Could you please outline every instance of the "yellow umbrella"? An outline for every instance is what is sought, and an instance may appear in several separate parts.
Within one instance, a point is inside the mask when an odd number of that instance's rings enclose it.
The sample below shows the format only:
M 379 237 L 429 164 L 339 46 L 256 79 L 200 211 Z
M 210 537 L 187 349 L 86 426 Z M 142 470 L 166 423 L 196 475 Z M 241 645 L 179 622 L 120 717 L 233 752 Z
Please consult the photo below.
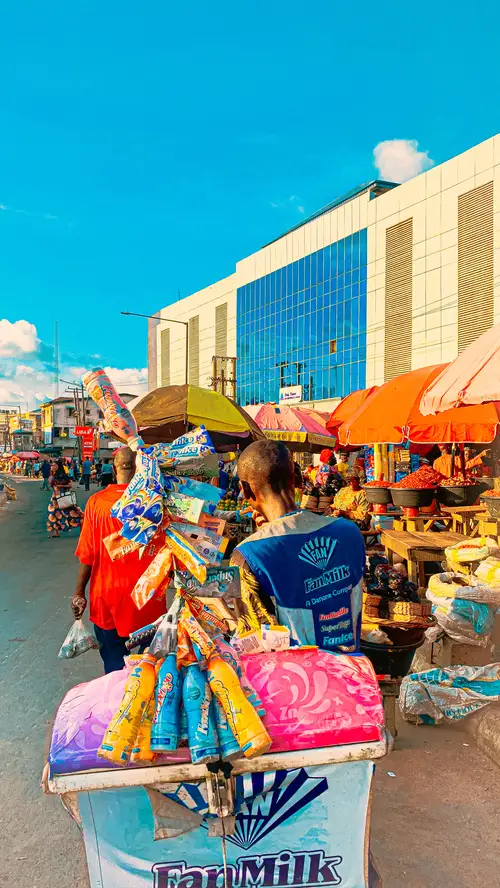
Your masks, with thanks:
M 181 435 L 191 426 L 204 425 L 208 430 L 217 449 L 223 448 L 230 450 L 264 437 L 257 425 L 235 402 L 218 392 L 191 385 L 185 385 L 160 387 L 131 401 L 127 405 L 135 417 L 141 435 L 146 443 L 169 442 Z

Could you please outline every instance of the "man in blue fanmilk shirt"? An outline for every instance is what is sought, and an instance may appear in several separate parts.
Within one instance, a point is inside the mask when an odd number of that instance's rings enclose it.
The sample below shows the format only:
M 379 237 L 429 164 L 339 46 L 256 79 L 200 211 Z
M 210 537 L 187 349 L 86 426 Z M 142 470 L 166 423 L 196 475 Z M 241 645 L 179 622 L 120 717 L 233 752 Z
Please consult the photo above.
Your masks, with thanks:
M 328 651 L 351 652 L 358 650 L 361 626 L 362 584 L 366 559 L 363 537 L 354 522 L 341 518 L 326 517 L 297 508 L 294 496 L 294 465 L 290 452 L 283 443 L 263 439 L 250 445 L 238 460 L 238 472 L 243 492 L 261 526 L 235 549 L 230 562 L 240 568 L 243 589 L 256 594 L 267 608 L 275 613 L 280 623 L 290 629 L 292 639 L 302 644 L 314 644 Z

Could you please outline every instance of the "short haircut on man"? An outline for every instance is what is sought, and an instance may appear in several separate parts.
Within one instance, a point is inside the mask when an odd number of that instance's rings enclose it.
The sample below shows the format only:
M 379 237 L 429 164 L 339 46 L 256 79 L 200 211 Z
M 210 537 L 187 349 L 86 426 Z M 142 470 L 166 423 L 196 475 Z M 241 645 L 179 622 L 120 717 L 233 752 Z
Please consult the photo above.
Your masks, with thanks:
M 284 443 L 270 440 L 259 440 L 249 445 L 243 452 L 238 461 L 238 473 L 239 477 L 249 482 L 253 489 L 269 486 L 273 492 L 279 493 L 294 487 L 294 480 L 295 472 L 293 460 L 290 452 Z

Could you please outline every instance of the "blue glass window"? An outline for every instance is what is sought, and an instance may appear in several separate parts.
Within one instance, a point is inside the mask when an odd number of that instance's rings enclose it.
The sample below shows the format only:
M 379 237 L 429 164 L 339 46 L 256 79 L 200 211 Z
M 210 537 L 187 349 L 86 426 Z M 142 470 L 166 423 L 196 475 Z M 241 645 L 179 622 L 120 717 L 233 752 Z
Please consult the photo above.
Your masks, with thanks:
M 367 294 L 366 265 L 367 233 L 365 229 L 245 285 L 237 290 L 237 347 L 239 378 L 238 399 L 242 404 L 277 399 L 280 382 L 279 364 L 284 361 L 281 380 L 286 384 L 295 385 L 299 380 L 297 363 L 301 363 L 300 378 L 306 399 L 344 396 L 354 388 L 363 387 L 366 379 L 366 302 Z M 336 351 L 330 355 L 330 342 L 336 339 Z

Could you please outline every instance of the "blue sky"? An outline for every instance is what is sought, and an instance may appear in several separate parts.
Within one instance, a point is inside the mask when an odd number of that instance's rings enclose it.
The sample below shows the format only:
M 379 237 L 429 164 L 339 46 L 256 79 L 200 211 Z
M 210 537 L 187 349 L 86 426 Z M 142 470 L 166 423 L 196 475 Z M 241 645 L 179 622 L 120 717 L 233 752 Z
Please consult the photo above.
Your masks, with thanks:
M 471 8 L 446 1 L 430 9 L 395 3 L 270 2 L 180 4 L 51 0 L 49 4 L 27 0 L 3 6 L 0 38 L 0 174 L 0 218 L 0 318 L 34 324 L 33 352 L 17 347 L 11 326 L 0 326 L 0 402 L 24 390 L 27 401 L 48 388 L 54 320 L 58 319 L 64 372 L 98 363 L 130 371 L 120 378 L 139 393 L 146 360 L 146 322 L 120 317 L 120 309 L 150 312 L 233 271 L 235 262 L 351 187 L 376 176 L 372 153 L 377 143 L 394 139 L 415 140 L 436 164 L 498 132 L 498 30 L 500 16 L 493 3 L 478 2 Z

